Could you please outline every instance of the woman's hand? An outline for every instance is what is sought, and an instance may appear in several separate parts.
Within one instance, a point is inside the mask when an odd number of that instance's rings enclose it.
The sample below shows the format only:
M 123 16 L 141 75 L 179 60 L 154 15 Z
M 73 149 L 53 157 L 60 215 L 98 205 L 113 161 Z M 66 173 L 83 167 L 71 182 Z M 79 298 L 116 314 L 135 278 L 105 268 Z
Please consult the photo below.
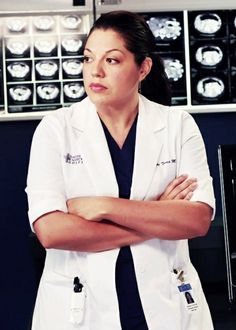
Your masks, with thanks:
M 197 187 L 197 179 L 195 178 L 188 178 L 188 175 L 181 175 L 170 182 L 163 193 L 158 199 L 159 201 L 166 200 L 171 200 L 178 199 L 185 200 L 190 200 L 192 196 L 194 191 Z
M 107 203 L 111 203 L 111 198 L 107 197 L 79 197 L 67 200 L 68 213 L 76 215 L 86 220 L 95 221 L 100 221 L 104 220 L 104 215 L 106 214 L 106 210 L 112 205 Z M 197 187 L 197 180 L 194 178 L 188 178 L 188 175 L 181 175 L 173 180 L 166 188 L 162 195 L 158 199 L 159 201 L 168 200 L 190 200 L 192 196 L 193 192 Z
M 77 197 L 79 198 L 74 198 L 67 200 L 67 203 L 68 213 L 73 214 L 85 219 L 86 220 L 96 221 L 100 221 L 104 219 L 103 216 L 105 208 L 106 203 L 109 199 L 105 197 Z

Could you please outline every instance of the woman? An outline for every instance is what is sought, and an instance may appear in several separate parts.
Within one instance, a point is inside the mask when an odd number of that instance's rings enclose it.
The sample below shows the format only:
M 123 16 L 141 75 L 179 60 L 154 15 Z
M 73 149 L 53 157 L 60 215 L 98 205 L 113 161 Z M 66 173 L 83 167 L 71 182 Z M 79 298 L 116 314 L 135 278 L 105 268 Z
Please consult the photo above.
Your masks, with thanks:
M 213 329 L 211 319 L 198 276 L 190 261 L 187 239 L 207 234 L 214 211 L 214 196 L 203 143 L 199 130 L 190 115 L 156 103 L 169 104 L 169 92 L 163 67 L 155 52 L 155 40 L 148 26 L 142 18 L 135 14 L 123 11 L 103 14 L 95 23 L 88 36 L 84 49 L 83 75 L 87 98 L 69 108 L 59 110 L 43 119 L 35 132 L 32 145 L 27 186 L 29 205 L 29 217 L 34 231 L 47 251 L 45 266 L 39 287 L 32 326 L 34 330 L 70 329 L 127 330 L 185 329 L 208 330 Z M 186 291 L 191 292 L 195 302 L 194 308 L 189 309 L 184 295 Z M 142 91 L 151 101 L 138 93 L 140 86 Z

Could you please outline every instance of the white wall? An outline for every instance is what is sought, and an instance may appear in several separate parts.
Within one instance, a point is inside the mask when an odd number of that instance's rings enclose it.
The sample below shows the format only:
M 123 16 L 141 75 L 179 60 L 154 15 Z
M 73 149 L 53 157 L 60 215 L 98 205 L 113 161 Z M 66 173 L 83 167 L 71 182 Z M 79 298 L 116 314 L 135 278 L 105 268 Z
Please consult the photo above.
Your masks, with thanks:
M 171 11 L 178 10 L 185 10 L 198 9 L 202 10 L 207 9 L 211 10 L 214 9 L 232 9 L 236 8 L 236 0 L 145 0 L 113 0 L 112 2 L 118 1 L 117 3 L 121 2 L 121 4 L 117 6 L 112 5 L 108 6 L 99 6 L 104 8 L 115 9 L 121 8 L 125 6 L 126 9 L 138 11 L 139 9 L 149 11 L 158 9 Z M 4 0 L 0 0 L 0 12 L 23 11 L 46 10 L 50 11 L 57 10 L 62 10 L 77 9 L 71 5 L 74 0 L 9 0 L 11 1 Z M 85 0 L 89 8 L 92 8 L 92 0 Z M 102 0 L 96 0 L 97 4 L 102 2 Z M 112 0 L 110 0 L 103 0 L 108 2 Z
M 0 0 L 0 13 L 10 12 L 15 11 L 28 12 L 36 10 L 43 11 L 64 10 L 68 10 L 75 9 L 78 7 L 73 7 L 72 2 L 73 4 L 73 0 L 8 0 L 10 1 L 4 0 Z M 86 0 L 87 5 L 88 4 L 89 8 L 92 8 L 92 0 Z

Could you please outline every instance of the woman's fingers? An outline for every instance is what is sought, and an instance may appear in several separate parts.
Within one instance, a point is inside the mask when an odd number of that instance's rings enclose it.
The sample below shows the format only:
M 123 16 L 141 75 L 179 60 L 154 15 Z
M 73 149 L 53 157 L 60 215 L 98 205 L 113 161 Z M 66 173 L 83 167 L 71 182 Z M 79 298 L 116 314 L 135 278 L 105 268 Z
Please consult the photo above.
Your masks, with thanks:
M 162 195 L 166 197 L 170 195 L 171 194 L 175 193 L 175 188 L 177 187 L 186 180 L 188 176 L 186 175 L 182 175 L 176 178 L 172 181 L 169 183 L 164 192 Z
M 167 187 L 163 193 L 159 198 L 159 200 L 185 199 L 187 200 L 191 199 L 193 191 L 197 188 L 197 179 L 195 178 L 190 178 L 189 179 L 187 175 L 181 175 L 170 182 L 170 183 Z
M 185 199 L 189 200 L 191 198 L 194 191 L 197 187 L 198 186 L 196 180 L 194 181 L 190 179 L 188 180 L 186 180 L 181 187 L 177 187 L 180 188 L 178 192 L 176 192 L 175 197 L 174 195 L 173 199 Z

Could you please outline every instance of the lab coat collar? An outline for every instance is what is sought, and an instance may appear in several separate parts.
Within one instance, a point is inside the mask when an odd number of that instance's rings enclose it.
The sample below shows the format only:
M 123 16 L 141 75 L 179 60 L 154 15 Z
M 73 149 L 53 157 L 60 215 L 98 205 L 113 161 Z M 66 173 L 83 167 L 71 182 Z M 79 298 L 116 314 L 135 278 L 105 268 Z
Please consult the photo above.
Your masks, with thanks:
M 163 135 L 165 124 L 160 106 L 155 103 L 151 102 L 144 97 L 140 95 L 139 102 L 139 112 L 136 137 L 135 158 L 134 164 L 132 185 L 131 190 L 131 194 L 130 198 L 133 199 L 141 200 L 145 199 L 155 171 L 158 161 L 159 156 L 163 146 Z
M 118 187 L 112 161 L 103 128 L 95 107 L 93 103 L 87 98 L 78 104 L 77 104 L 72 116 L 71 125 L 77 130 L 81 131 L 80 146 L 83 152 L 84 165 L 87 167 L 90 177 L 94 184 L 95 191 L 93 192 L 98 196 L 109 196 L 118 197 Z
M 139 114 L 138 119 L 139 123 L 139 127 L 147 128 L 154 132 L 162 130 L 165 126 L 164 117 L 162 111 L 158 111 L 158 117 L 157 114 L 157 107 L 161 108 L 162 106 L 150 101 L 143 96 L 139 94 Z M 90 101 L 88 97 L 78 103 L 76 103 L 71 107 L 75 109 L 74 110 L 71 119 L 71 126 L 78 130 L 82 132 L 90 128 L 92 128 L 95 121 L 99 122 L 100 127 L 100 121 L 96 109 L 95 105 Z M 152 120 L 154 114 L 155 120 Z
M 101 123 L 94 104 L 87 98 L 75 106 L 81 109 L 75 109 L 72 116 L 71 125 L 82 133 L 80 141 L 82 145 L 83 149 L 84 158 L 89 170 L 91 179 L 92 179 L 96 188 L 96 194 L 99 196 L 118 196 L 118 187 L 112 162 L 109 150 Z M 163 144 L 163 140 L 162 136 L 165 125 L 162 113 L 160 106 L 155 103 L 151 102 L 144 97 L 140 95 L 139 100 L 139 112 L 137 126 L 135 154 L 133 176 L 130 199 L 145 199 L 146 194 L 154 173 Z

